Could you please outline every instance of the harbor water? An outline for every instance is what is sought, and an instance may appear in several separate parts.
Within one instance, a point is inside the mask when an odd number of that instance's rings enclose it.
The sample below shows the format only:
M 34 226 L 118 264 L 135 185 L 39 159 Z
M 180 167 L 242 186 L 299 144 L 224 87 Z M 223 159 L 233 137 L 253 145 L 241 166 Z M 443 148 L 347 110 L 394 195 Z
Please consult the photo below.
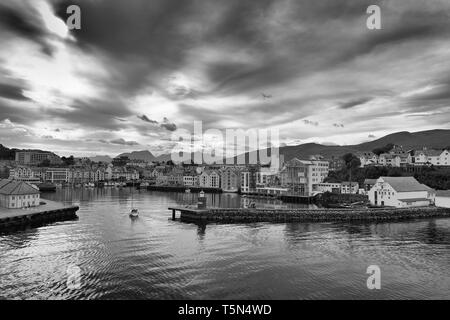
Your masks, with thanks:
M 79 205 L 78 220 L 61 222 L 0 235 L 0 298 L 7 299 L 450 299 L 450 219 L 433 219 L 402 222 L 373 223 L 272 223 L 226 224 L 198 224 L 172 221 L 168 207 L 195 203 L 197 195 L 185 193 L 168 193 L 144 190 L 131 192 L 131 188 L 80 188 L 76 189 L 59 189 L 54 193 L 41 194 L 43 198 Z M 248 199 L 235 194 L 207 194 L 208 206 L 238 207 L 254 200 L 259 207 L 279 208 L 302 205 L 296 204 L 283 204 L 276 200 Z M 377 264 L 381 271 L 381 289 L 370 290 L 367 286 L 367 267 Z M 79 286 L 75 288 L 68 281 L 74 266 L 78 271 Z M 133 197 L 133 206 L 139 209 L 140 214 L 137 219 L 130 219 L 129 214 Z

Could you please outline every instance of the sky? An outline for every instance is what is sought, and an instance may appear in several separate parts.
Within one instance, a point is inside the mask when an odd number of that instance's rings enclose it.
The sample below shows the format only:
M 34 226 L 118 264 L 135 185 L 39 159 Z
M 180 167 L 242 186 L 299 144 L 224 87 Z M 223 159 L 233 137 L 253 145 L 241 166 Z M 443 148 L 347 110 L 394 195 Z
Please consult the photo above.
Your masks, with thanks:
M 448 0 L 371 1 L 329 0 L 106 0 L 67 1 L 51 0 L 0 0 L 0 143 L 8 147 L 45 149 L 64 155 L 86 156 L 110 155 L 137 150 L 149 150 L 156 155 L 170 152 L 176 143 L 172 137 L 180 130 L 192 130 L 194 121 L 202 121 L 203 129 L 278 129 L 281 145 L 293 145 L 310 142 L 345 145 L 361 143 L 395 132 L 450 128 L 450 4 Z M 366 25 L 367 7 L 375 3 L 381 8 L 381 30 L 369 30 Z M 81 8 L 81 30 L 68 30 L 66 8 L 75 3 Z

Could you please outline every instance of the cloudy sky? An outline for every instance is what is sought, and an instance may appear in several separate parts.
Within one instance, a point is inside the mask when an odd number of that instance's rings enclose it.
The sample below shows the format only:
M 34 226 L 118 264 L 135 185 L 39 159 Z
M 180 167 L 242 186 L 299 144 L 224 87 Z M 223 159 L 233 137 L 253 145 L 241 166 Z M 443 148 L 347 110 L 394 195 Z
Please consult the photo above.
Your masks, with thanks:
M 63 155 L 115 154 L 126 151 L 147 149 L 158 155 L 172 149 L 171 134 L 181 129 L 191 129 L 194 120 L 202 120 L 204 128 L 278 128 L 282 143 L 290 144 L 310 142 L 344 144 L 360 143 L 397 131 L 415 131 L 450 127 L 450 4 L 448 0 L 371 1 L 311 0 L 88 0 L 84 1 L 32 0 L 0 0 L 0 143 L 9 147 L 49 149 Z M 382 30 L 367 30 L 367 8 L 371 3 L 381 6 Z M 66 7 L 77 3 L 81 9 L 81 30 L 68 31 Z

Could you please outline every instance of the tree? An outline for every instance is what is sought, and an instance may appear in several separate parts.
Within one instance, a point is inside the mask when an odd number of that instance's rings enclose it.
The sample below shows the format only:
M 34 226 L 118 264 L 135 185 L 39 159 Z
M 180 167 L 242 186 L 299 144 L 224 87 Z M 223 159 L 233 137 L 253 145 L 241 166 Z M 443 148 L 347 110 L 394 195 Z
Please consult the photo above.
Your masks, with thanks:
M 49 159 L 46 159 L 42 161 L 39 165 L 41 167 L 47 167 L 51 165 L 51 163 Z
M 66 158 L 66 157 L 63 156 L 61 159 L 66 166 L 69 166 L 74 164 L 75 162 L 74 157 L 72 154 L 71 156 Z
M 343 155 L 342 159 L 343 159 L 345 164 L 345 168 L 349 171 L 349 178 L 350 186 L 351 188 L 352 176 L 352 171 L 357 168 L 360 167 L 361 164 L 360 159 L 353 154 L 352 153 L 348 153 L 344 155 Z
M 383 147 L 376 148 L 371 151 L 378 156 L 383 153 L 386 153 L 393 149 L 394 145 L 395 144 L 389 143 Z

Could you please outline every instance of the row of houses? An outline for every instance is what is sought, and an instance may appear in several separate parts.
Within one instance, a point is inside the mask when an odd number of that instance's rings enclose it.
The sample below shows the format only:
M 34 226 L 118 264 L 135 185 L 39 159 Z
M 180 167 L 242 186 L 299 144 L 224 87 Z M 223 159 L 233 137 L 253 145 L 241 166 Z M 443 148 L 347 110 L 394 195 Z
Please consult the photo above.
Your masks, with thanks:
M 126 181 L 139 179 L 139 173 L 137 170 L 120 167 L 111 167 L 113 166 L 90 168 L 91 167 L 71 168 L 45 168 L 35 167 L 20 166 L 9 169 L 9 179 L 32 182 L 33 183 L 45 182 L 58 183 L 84 183 L 117 180 L 124 180 Z
M 271 168 L 257 165 L 237 166 L 207 167 L 198 167 L 194 170 L 190 168 L 159 166 L 154 168 L 148 175 L 155 180 L 157 185 L 182 185 L 188 187 L 220 188 L 225 192 L 240 192 L 246 194 L 256 193 L 260 194 L 279 195 L 285 193 L 295 194 L 309 196 L 314 193 L 314 186 L 323 182 L 328 175 L 329 169 L 329 162 L 321 159 L 314 158 L 307 160 L 302 160 L 295 158 L 284 164 L 284 167 L 280 170 L 275 170 Z
M 444 166 L 450 166 L 450 151 L 446 149 L 442 150 L 428 149 L 403 151 L 401 147 L 395 147 L 390 152 L 377 155 L 372 152 L 363 152 L 358 155 L 361 163 L 361 167 L 370 166 L 382 166 L 401 167 L 409 165 L 414 165 L 421 166 L 425 165 Z

